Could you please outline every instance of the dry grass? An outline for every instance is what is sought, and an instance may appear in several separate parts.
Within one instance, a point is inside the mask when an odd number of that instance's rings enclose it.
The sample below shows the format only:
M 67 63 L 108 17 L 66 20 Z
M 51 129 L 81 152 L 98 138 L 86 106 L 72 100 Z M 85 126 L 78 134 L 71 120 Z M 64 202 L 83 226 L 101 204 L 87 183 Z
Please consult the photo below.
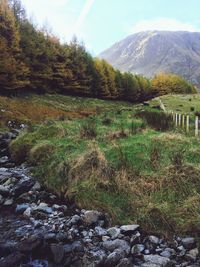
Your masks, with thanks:
M 50 105 L 45 105 L 38 103 L 34 100 L 21 98 L 16 98 L 0 97 L 0 127 L 7 125 L 8 121 L 14 121 L 18 124 L 23 123 L 31 123 L 33 124 L 42 122 L 48 119 L 60 119 L 58 118 L 74 119 L 79 118 L 79 119 L 87 117 L 93 114 L 95 114 L 95 110 L 86 109 L 66 111 L 58 107 L 54 107 Z
M 110 181 L 108 179 L 111 172 L 111 170 L 108 166 L 107 160 L 106 159 L 104 155 L 96 145 L 94 145 L 94 147 L 88 151 L 88 152 L 81 156 L 76 159 L 71 165 L 72 166 L 68 174 L 69 179 L 69 183 L 73 183 L 83 179 L 88 179 L 91 177 L 98 177 L 98 182 L 99 184 L 101 178 L 101 183 L 106 184 Z
M 129 132 L 128 130 L 117 130 L 119 131 L 114 131 L 107 134 L 105 137 L 107 140 L 112 140 L 124 138 L 128 137 L 130 133 Z
M 28 159 L 31 164 L 35 165 L 35 166 L 40 164 L 45 161 L 49 159 L 47 158 L 50 158 L 51 154 L 52 153 L 54 152 L 56 148 L 55 145 L 51 144 L 52 143 L 48 141 L 44 141 L 36 145 L 30 150 L 29 154 Z

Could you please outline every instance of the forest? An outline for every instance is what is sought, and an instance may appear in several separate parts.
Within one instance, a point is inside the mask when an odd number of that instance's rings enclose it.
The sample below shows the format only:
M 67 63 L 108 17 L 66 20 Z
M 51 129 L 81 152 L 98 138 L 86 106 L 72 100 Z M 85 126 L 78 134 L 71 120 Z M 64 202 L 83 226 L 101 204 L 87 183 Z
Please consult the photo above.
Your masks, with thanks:
M 69 95 L 93 97 L 102 99 L 125 100 L 133 102 L 140 102 L 156 96 L 171 93 L 191 93 L 195 92 L 195 87 L 182 78 L 174 74 L 159 74 L 151 80 L 140 75 L 135 75 L 129 72 L 121 72 L 115 69 L 104 60 L 93 58 L 82 43 L 79 43 L 75 36 L 70 43 L 61 43 L 59 39 L 45 29 L 38 29 L 27 17 L 26 12 L 19 0 L 0 0 L 0 95 L 16 95 L 30 93 L 44 94 L 45 93 L 57 93 Z

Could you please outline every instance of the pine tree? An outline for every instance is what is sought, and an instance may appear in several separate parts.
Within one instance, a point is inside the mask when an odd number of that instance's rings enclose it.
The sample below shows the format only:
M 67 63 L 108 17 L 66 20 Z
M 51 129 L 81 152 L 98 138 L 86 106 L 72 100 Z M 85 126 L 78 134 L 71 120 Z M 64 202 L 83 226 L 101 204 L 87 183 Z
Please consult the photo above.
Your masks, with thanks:
M 8 4 L 7 0 L 1 0 L 0 5 L 0 86 L 2 94 L 8 94 L 11 92 L 15 92 L 24 88 L 29 84 L 28 76 L 29 74 L 29 69 L 24 63 L 21 58 L 21 53 L 19 45 L 20 38 L 19 33 L 14 15 Z

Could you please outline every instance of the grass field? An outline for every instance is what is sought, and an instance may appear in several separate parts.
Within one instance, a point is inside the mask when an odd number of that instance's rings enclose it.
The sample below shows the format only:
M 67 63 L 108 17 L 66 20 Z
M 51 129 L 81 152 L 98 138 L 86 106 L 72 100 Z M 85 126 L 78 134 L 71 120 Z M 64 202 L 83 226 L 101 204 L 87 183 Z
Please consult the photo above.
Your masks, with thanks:
M 200 94 L 194 94 L 192 95 L 168 95 L 160 97 L 161 100 L 165 107 L 167 111 L 173 111 L 179 113 L 185 114 L 189 114 L 193 115 L 197 112 L 199 112 L 200 114 Z M 150 106 L 154 106 L 159 105 L 159 101 L 156 99 L 154 99 L 150 101 Z
M 33 123 L 32 127 L 24 132 L 12 143 L 10 149 L 13 157 L 18 163 L 27 160 L 34 168 L 34 173 L 45 185 L 59 194 L 74 200 L 80 207 L 100 209 L 109 213 L 114 223 L 139 223 L 145 230 L 169 234 L 180 233 L 187 233 L 200 234 L 200 153 L 198 148 L 200 144 L 200 138 L 189 137 L 175 129 L 171 128 L 159 132 L 155 122 L 159 123 L 159 111 L 152 113 L 147 106 L 146 115 L 150 114 L 150 119 L 146 120 L 144 116 L 139 116 L 142 106 L 123 103 L 111 102 L 89 99 L 54 96 L 48 95 L 43 97 L 33 96 L 25 101 L 39 105 L 45 108 L 53 108 L 59 112 L 74 112 L 78 115 L 72 119 L 67 116 L 56 116 L 49 119 L 41 117 Z M 89 117 L 79 113 L 93 110 Z

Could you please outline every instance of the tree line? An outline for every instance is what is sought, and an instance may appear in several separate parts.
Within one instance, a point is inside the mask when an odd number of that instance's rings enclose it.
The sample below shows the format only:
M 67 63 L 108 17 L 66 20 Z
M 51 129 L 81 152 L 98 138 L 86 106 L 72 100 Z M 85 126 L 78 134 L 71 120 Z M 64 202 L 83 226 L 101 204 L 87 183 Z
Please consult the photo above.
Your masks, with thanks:
M 42 93 L 57 93 L 81 96 L 95 97 L 105 99 L 115 99 L 133 101 L 143 101 L 157 95 L 175 92 L 176 93 L 191 93 L 195 91 L 194 87 L 182 78 L 178 76 L 170 74 L 162 74 L 158 75 L 152 80 L 146 78 L 140 75 L 135 75 L 128 72 L 123 73 L 115 69 L 104 60 L 94 58 L 88 53 L 83 44 L 79 43 L 75 37 L 70 43 L 61 44 L 58 38 L 45 30 L 38 30 L 28 18 L 20 0 L 0 0 L 0 94 L 11 95 L 29 92 Z

